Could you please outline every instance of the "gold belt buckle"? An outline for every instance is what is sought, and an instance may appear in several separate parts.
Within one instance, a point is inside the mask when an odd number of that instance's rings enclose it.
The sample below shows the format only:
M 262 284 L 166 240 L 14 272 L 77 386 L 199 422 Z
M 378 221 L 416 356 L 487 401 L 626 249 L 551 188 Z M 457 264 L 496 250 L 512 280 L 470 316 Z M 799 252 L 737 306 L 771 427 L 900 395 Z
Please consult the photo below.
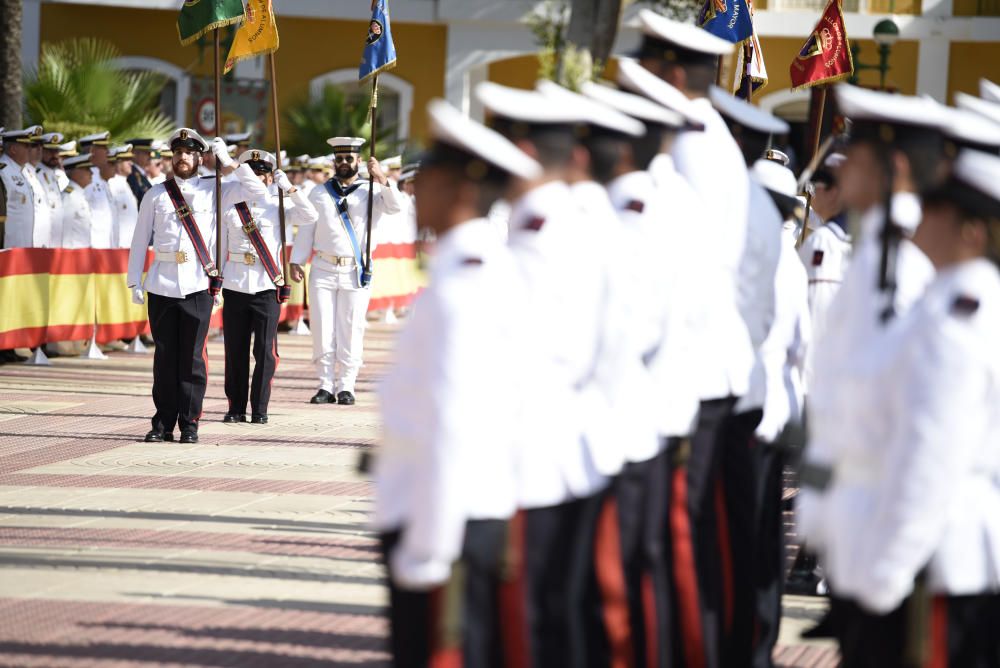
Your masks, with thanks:
M 244 264 L 249 265 L 254 265 L 256 261 L 254 254 L 248 252 L 243 254 Z
M 175 210 L 179 218 L 183 218 L 192 215 L 192 211 L 188 205 L 183 205 Z
M 249 235 L 254 232 L 258 229 L 257 221 L 252 217 L 251 220 L 246 224 L 243 227 L 244 232 Z
M 184 264 L 188 261 L 188 257 L 186 251 L 180 250 L 175 252 L 175 257 L 176 263 L 180 264 Z

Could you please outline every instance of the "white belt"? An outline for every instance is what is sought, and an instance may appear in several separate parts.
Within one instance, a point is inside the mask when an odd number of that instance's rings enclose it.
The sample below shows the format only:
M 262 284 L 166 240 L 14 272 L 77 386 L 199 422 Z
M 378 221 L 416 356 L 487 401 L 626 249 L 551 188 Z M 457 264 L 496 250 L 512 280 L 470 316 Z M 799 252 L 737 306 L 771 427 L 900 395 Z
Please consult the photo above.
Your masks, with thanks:
M 228 261 L 240 263 L 250 266 L 253 265 L 257 262 L 257 256 L 253 253 L 248 252 L 244 253 L 240 253 L 228 252 Z
M 194 259 L 194 254 L 181 250 L 179 251 L 155 251 L 155 258 L 157 262 L 183 264 Z
M 320 258 L 329 263 L 336 266 L 353 266 L 357 263 L 354 257 L 343 257 L 337 256 L 320 251 L 316 251 L 316 255 Z

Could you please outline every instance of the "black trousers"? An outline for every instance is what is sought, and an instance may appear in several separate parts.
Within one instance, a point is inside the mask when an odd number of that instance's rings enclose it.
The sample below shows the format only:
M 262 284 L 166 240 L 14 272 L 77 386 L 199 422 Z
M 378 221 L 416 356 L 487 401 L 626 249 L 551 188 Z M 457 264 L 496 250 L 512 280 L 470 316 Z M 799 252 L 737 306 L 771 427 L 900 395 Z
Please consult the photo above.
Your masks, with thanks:
M 754 433 L 763 415 L 762 410 L 755 410 L 731 415 L 724 424 L 724 447 L 721 460 L 721 508 L 720 517 L 721 527 L 727 534 L 728 552 L 722 552 L 723 616 L 723 664 L 727 668 L 749 668 L 751 661 L 755 631 L 755 570 L 754 561 L 758 543 L 761 538 L 756 532 L 760 500 L 757 443 Z
M 935 596 L 918 601 L 919 593 L 906 599 L 896 610 L 884 615 L 873 615 L 849 600 L 835 599 L 831 601 L 836 635 L 840 644 L 843 668 L 1000 668 L 1000 594 L 969 596 Z
M 722 551 L 719 520 L 722 459 L 727 437 L 727 427 L 737 400 L 734 396 L 701 402 L 696 429 L 690 440 L 690 453 L 686 462 L 685 501 L 688 510 L 695 576 L 697 583 L 697 602 L 694 606 L 688 605 L 685 614 L 689 616 L 691 607 L 697 607 L 699 619 L 682 619 L 685 665 L 702 665 L 706 668 L 717 668 L 722 665 L 722 641 L 724 628 Z M 689 575 L 679 572 L 677 576 L 683 581 L 689 580 Z M 689 564 L 678 564 L 678 568 L 687 568 Z
M 752 666 L 756 668 L 773 668 L 773 651 L 778 639 L 782 612 L 781 599 L 784 591 L 785 571 L 785 527 L 783 507 L 783 470 L 787 455 L 787 450 L 772 444 L 758 443 L 755 449 L 755 467 L 757 471 L 755 538 L 753 565 L 755 631 L 753 639 Z
M 574 667 L 591 665 L 589 657 L 606 655 L 607 651 L 600 596 L 594 568 L 594 543 L 597 520 L 604 501 L 604 493 L 550 507 L 525 510 L 524 553 L 528 641 L 533 666 L 559 666 Z
M 196 429 L 202 413 L 202 408 L 207 382 L 207 360 L 205 346 L 213 305 L 213 298 L 206 290 L 190 294 L 183 298 L 175 298 L 148 293 L 148 316 L 155 346 L 152 395 L 156 412 L 152 420 L 153 429 L 171 432 L 178 423 L 181 429 Z
M 394 666 L 398 668 L 422 668 L 449 655 L 457 660 L 456 665 L 489 668 L 502 668 L 504 656 L 498 598 L 502 575 L 508 522 L 499 520 L 479 520 L 467 522 L 462 557 L 454 565 L 451 579 L 447 584 L 428 591 L 414 591 L 398 588 L 389 577 L 390 603 L 390 643 Z M 401 530 L 381 534 L 383 557 L 386 564 L 402 536 Z
M 276 299 L 276 291 L 272 289 L 250 294 L 223 289 L 223 327 L 225 343 L 225 391 L 228 401 L 230 414 L 246 415 L 248 390 L 252 415 L 266 415 L 271 391 L 271 384 L 279 359 L 277 348 L 277 328 L 280 315 L 280 305 Z M 253 339 L 252 353 L 254 358 L 254 367 L 251 384 L 248 388 L 249 368 L 249 356 L 251 352 L 251 335 Z

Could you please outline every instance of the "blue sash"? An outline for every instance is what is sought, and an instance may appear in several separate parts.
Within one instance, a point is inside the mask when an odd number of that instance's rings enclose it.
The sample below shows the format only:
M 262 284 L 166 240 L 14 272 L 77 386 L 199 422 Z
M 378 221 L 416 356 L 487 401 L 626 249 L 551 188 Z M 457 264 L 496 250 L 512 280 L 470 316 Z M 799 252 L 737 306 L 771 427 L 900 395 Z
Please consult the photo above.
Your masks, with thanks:
M 368 287 L 371 281 L 371 274 L 364 273 L 364 259 L 347 210 L 346 197 L 352 193 L 360 187 L 361 182 L 355 183 L 345 191 L 341 189 L 340 185 L 333 178 L 324 183 L 328 193 L 334 201 L 345 230 L 350 240 L 356 261 L 356 270 L 360 287 Z

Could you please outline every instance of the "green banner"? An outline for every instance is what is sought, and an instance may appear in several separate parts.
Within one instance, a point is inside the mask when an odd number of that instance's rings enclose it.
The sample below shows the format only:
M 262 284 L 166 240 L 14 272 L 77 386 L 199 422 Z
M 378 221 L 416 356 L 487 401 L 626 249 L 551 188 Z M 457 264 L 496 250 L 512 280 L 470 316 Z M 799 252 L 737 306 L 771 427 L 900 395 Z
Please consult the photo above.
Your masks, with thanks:
M 190 44 L 211 30 L 240 22 L 244 19 L 244 7 L 243 0 L 186 0 L 181 9 L 177 22 L 178 34 L 182 45 Z

